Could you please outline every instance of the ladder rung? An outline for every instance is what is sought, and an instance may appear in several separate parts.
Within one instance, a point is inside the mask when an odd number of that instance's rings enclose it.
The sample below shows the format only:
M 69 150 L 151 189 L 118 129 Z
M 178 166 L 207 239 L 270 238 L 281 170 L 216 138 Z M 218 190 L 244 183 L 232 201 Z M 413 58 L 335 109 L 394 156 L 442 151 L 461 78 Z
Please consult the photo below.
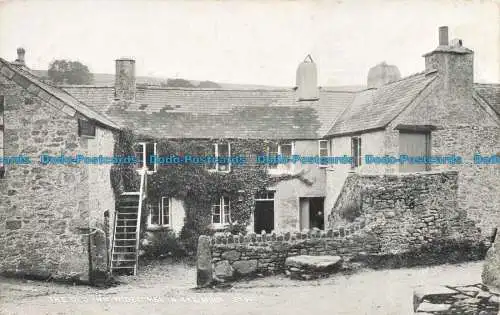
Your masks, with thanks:
M 116 248 L 117 247 L 123 248 L 127 248 L 134 247 L 135 249 L 135 245 L 117 245 L 113 246 Z
M 117 232 L 114 234 L 136 234 L 136 232 Z
M 115 239 L 115 241 L 131 241 L 131 240 L 135 241 L 137 239 L 134 238 L 132 239 Z

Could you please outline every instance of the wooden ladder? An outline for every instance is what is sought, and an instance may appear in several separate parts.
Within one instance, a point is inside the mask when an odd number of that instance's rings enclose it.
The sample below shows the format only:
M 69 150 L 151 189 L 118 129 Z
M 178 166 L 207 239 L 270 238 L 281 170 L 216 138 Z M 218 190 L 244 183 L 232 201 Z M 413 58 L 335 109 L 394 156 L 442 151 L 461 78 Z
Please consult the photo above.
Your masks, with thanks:
M 113 272 L 126 273 L 136 275 L 138 266 L 139 242 L 142 209 L 145 197 L 145 182 L 146 172 L 141 173 L 141 182 L 139 192 L 125 192 L 120 195 L 115 213 L 111 257 L 111 264 L 110 269 L 112 274 Z

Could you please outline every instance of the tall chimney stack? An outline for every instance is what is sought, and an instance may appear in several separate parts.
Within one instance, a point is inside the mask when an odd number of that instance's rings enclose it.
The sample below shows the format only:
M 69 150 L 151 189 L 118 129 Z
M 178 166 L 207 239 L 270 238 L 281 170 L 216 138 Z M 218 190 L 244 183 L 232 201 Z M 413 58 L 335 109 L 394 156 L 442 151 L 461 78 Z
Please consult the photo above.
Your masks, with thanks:
M 439 28 L 439 46 L 447 46 L 449 45 L 448 32 L 448 26 L 442 26 L 440 27 Z
M 315 100 L 319 99 L 319 92 L 317 82 L 317 67 L 312 58 L 309 54 L 303 62 L 299 64 L 296 74 L 297 98 L 300 101 L 308 101 Z
M 115 80 L 115 99 L 120 100 L 135 101 L 136 88 L 135 67 L 135 60 L 128 58 L 122 58 L 116 60 Z
M 473 51 L 463 46 L 463 41 L 460 39 L 453 40 L 450 45 L 448 38 L 448 27 L 444 26 L 439 27 L 439 46 L 432 51 L 424 55 L 425 61 L 425 67 L 427 71 L 433 70 L 437 70 L 438 74 L 437 84 L 439 86 L 437 94 L 441 97 L 441 101 L 451 106 L 456 105 L 458 109 L 462 106 L 469 106 L 473 101 L 473 93 L 474 73 L 473 69 L 474 59 L 474 55 Z
M 21 47 L 17 49 L 17 59 L 15 61 L 16 63 L 21 65 L 25 65 L 25 49 Z

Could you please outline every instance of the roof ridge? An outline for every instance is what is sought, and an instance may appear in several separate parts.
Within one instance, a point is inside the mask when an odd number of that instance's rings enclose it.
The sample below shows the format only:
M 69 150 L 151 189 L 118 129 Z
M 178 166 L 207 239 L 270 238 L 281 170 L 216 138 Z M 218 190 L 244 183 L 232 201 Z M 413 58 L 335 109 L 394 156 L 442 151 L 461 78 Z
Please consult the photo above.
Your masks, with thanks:
M 379 88 L 367 88 L 376 90 L 389 85 L 403 81 L 412 78 L 422 75 L 428 75 L 432 74 L 437 73 L 437 70 L 435 69 L 431 69 L 429 70 L 425 70 L 415 73 L 409 75 L 401 78 L 397 80 L 385 84 Z
M 86 117 L 97 121 L 109 127 L 116 129 L 120 128 L 120 126 L 103 114 L 96 111 L 89 106 L 72 95 L 63 89 L 45 82 L 35 75 L 27 71 L 13 65 L 9 62 L 2 58 L 0 58 L 0 62 L 3 63 L 4 67 L 7 67 L 16 74 L 22 76 L 33 85 L 37 86 L 38 89 L 44 91 L 54 98 Z M 65 94 L 63 96 L 69 97 L 69 101 L 60 95 L 58 95 L 51 89 L 56 89 L 56 92 Z M 38 93 L 30 92 L 34 94 L 38 97 Z M 21 86 L 25 89 L 28 89 L 28 87 Z M 45 100 L 46 103 L 52 104 Z M 75 102 L 75 104 L 71 104 L 71 102 Z M 79 105 L 82 108 L 78 108 Z M 89 111 L 86 114 L 85 111 Z M 91 112 L 91 115 L 87 114 Z

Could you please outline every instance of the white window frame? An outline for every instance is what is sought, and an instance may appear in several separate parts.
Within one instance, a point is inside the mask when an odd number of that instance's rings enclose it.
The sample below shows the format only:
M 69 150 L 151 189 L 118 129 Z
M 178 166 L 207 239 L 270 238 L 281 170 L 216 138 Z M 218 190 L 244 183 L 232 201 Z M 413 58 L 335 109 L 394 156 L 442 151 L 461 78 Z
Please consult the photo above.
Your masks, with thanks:
M 287 163 L 289 164 L 278 164 L 277 167 L 270 167 L 270 164 L 266 165 L 269 167 L 267 167 L 269 174 L 276 175 L 282 174 L 293 173 L 295 164 L 291 162 Z M 290 157 L 294 157 L 292 156 L 295 155 L 295 141 L 292 141 L 288 142 L 278 143 L 278 156 L 282 156 L 282 146 L 287 145 L 291 145 L 291 153 Z M 268 145 L 267 151 L 269 157 L 269 147 Z
M 146 170 L 148 174 L 151 174 L 157 172 L 158 164 L 156 163 L 153 164 L 153 170 L 149 170 L 147 166 L 147 150 L 146 150 L 148 142 L 140 142 L 136 144 L 136 146 L 140 146 L 142 149 L 142 166 L 138 166 L 137 169 L 138 171 L 142 171 Z M 156 157 L 157 153 L 157 144 L 156 142 L 152 145 L 154 145 L 154 151 L 153 153 Z M 135 154 L 140 153 L 140 151 L 136 151 Z
M 211 209 L 211 221 L 213 226 L 218 227 L 226 226 L 230 224 L 231 218 L 231 202 L 227 196 L 222 196 L 224 197 L 219 198 L 219 203 L 217 204 L 212 204 Z M 214 216 L 216 213 L 215 214 L 214 210 L 217 206 L 219 210 L 218 214 L 220 218 L 220 222 L 214 222 Z M 225 200 L 223 199 L 227 199 L 227 207 L 228 211 L 227 215 L 229 216 L 229 221 L 226 221 L 226 214 L 224 211 L 224 206 L 226 206 Z
M 170 227 L 172 223 L 172 198 L 168 197 L 161 197 L 161 198 L 158 202 L 158 223 L 153 223 L 152 220 L 152 213 L 150 213 L 154 210 L 151 208 L 148 216 L 148 226 L 151 227 Z M 165 214 L 165 205 L 167 205 L 167 211 L 168 223 L 166 224 L 163 222 Z
M 215 158 L 218 159 L 219 155 L 219 144 L 227 144 L 228 148 L 228 159 L 229 159 L 226 170 L 220 170 L 220 166 L 218 162 L 214 163 L 214 168 L 209 168 L 208 171 L 213 172 L 227 173 L 231 172 L 231 143 L 229 142 L 222 142 L 220 143 L 214 143 L 213 146 L 213 151 L 211 151 L 215 153 Z
M 321 156 L 322 151 L 326 150 L 326 156 L 327 158 L 330 154 L 330 151 L 329 140 L 320 139 L 322 140 L 318 140 L 318 156 L 320 160 L 322 156 L 322 154 Z M 321 163 L 321 161 L 319 161 L 318 166 L 324 168 L 324 167 L 328 167 L 328 163 Z M 321 148 L 321 144 L 323 143 L 326 143 L 326 147 L 325 148 Z

